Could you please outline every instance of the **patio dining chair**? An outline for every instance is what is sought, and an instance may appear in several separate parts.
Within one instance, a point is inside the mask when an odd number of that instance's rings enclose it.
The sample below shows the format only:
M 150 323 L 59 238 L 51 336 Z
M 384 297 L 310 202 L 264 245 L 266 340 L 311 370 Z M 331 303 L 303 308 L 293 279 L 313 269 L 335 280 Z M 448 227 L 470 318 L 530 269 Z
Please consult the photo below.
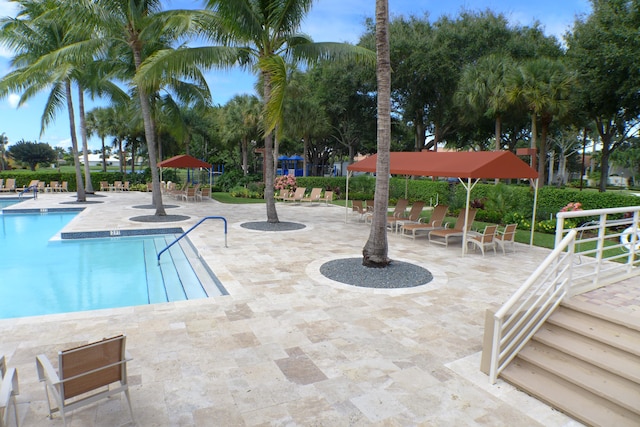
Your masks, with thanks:
M 471 232 L 468 233 L 466 243 L 468 244 L 472 244 L 480 249 L 483 256 L 485 255 L 485 248 L 493 248 L 495 254 L 496 252 L 496 246 L 495 237 L 497 229 L 497 225 L 487 225 L 485 228 L 483 233 Z
M 505 247 L 509 244 L 512 248 L 513 252 L 515 252 L 515 238 L 516 234 L 517 224 L 508 224 L 502 232 L 496 233 L 495 240 L 496 244 L 502 248 L 503 254 L 506 254 Z
M 18 377 L 16 369 L 14 368 L 7 369 L 4 355 L 0 359 L 0 427 L 7 427 L 11 425 L 19 426 L 18 412 L 16 400 L 16 395 L 19 394 Z M 12 422 L 10 425 L 11 416 L 12 412 L 15 424 Z
M 36 366 L 39 380 L 44 383 L 45 391 L 49 408 L 49 418 L 52 418 L 54 412 L 60 412 L 65 426 L 67 425 L 66 414 L 73 410 L 119 393 L 124 393 L 132 420 L 133 416 L 129 393 L 126 364 L 131 360 L 125 349 L 126 335 L 117 336 L 67 350 L 58 352 L 58 363 L 59 369 L 57 373 L 46 355 L 41 354 L 36 357 Z M 52 409 L 52 398 L 57 407 Z

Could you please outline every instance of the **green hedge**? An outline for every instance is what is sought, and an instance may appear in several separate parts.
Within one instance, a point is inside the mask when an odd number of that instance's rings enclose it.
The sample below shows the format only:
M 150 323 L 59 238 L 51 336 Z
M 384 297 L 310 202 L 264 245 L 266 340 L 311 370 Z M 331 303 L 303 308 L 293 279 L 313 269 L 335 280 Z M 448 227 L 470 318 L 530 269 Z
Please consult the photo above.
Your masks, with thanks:
M 31 180 L 40 180 L 47 184 L 51 181 L 57 181 L 59 182 L 68 181 L 68 191 L 77 191 L 75 172 L 59 172 L 56 170 L 48 170 L 26 171 L 22 170 L 20 171 L 6 171 L 0 172 L 0 177 L 6 181 L 7 178 L 16 178 L 16 186 L 20 188 L 29 184 Z M 138 184 L 147 182 L 146 174 L 123 174 L 119 172 L 91 172 L 91 180 L 94 190 L 98 191 L 100 187 L 100 181 L 107 181 L 112 184 L 115 181 L 128 181 L 132 184 Z M 147 179 L 150 181 L 150 177 Z

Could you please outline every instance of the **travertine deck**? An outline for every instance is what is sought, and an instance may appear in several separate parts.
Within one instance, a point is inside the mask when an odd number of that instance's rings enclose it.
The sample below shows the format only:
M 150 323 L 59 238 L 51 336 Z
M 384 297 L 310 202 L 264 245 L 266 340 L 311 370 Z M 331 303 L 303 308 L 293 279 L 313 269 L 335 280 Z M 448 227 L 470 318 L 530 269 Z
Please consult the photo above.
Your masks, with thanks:
M 265 205 L 225 205 L 214 202 L 188 203 L 166 200 L 177 207 L 168 213 L 192 216 L 189 221 L 167 224 L 187 228 L 204 216 L 221 215 L 229 219 L 229 248 L 224 248 L 222 222 L 208 221 L 190 234 L 194 243 L 231 295 L 200 300 L 39 317 L 0 320 L 0 354 L 6 354 L 9 366 L 18 368 L 20 380 L 19 405 L 23 426 L 62 426 L 61 418 L 48 419 L 44 391 L 36 376 L 34 357 L 41 352 L 55 360 L 57 350 L 116 334 L 127 333 L 129 350 L 134 359 L 130 364 L 131 393 L 137 426 L 256 426 L 261 425 L 338 426 L 574 426 L 579 424 L 500 381 L 493 387 L 479 370 L 485 308 L 504 302 L 547 254 L 546 250 L 518 245 L 516 254 L 481 256 L 479 252 L 460 257 L 460 246 L 431 247 L 424 238 L 413 240 L 389 233 L 390 257 L 424 265 L 436 278 L 426 286 L 407 290 L 377 290 L 354 288 L 327 280 L 318 271 L 323 262 L 331 259 L 360 256 L 370 228 L 352 217 L 345 223 L 345 208 L 321 205 L 278 205 L 279 220 L 301 222 L 308 226 L 300 231 L 273 233 L 251 231 L 240 227 L 241 222 L 266 220 Z M 150 193 L 109 193 L 74 219 L 64 231 L 85 231 L 156 227 L 160 224 L 134 223 L 127 218 L 150 213 L 132 207 L 150 203 Z M 117 426 L 132 425 L 119 397 L 73 412 L 71 426 Z M 59 201 L 73 201 L 71 194 L 46 194 L 24 203 L 25 207 L 55 207 Z

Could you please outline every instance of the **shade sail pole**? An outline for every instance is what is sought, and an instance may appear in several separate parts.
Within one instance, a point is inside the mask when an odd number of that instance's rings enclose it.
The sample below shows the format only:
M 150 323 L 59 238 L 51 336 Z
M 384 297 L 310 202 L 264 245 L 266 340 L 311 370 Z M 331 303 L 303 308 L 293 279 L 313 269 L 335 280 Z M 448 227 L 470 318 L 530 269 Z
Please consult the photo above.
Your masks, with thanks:
M 534 234 L 536 217 L 537 205 L 538 189 L 538 185 L 539 179 L 537 178 L 535 179 L 534 180 L 534 200 L 532 212 L 531 228 L 530 235 L 530 246 L 533 246 Z
M 349 208 L 348 204 L 349 198 L 349 176 L 350 178 L 352 172 L 351 171 L 347 171 L 346 184 L 346 189 L 345 216 L 345 223 L 347 223 L 348 219 Z

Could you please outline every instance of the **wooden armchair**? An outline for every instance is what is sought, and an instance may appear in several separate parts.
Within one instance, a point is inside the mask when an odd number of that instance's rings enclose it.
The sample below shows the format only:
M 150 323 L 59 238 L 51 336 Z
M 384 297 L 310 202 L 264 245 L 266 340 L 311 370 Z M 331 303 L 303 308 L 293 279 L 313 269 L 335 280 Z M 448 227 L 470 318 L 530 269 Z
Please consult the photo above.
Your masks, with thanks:
M 58 352 L 59 368 L 57 373 L 44 353 L 36 357 L 36 364 L 39 380 L 44 383 L 45 390 L 49 407 L 49 417 L 52 418 L 53 412 L 60 411 L 65 426 L 67 425 L 65 416 L 66 412 L 111 396 L 118 393 L 124 393 L 127 401 L 132 421 L 133 415 L 128 388 L 126 364 L 130 360 L 125 349 L 126 336 L 121 335 L 71 349 Z M 51 398 L 55 401 L 57 408 L 51 408 Z

